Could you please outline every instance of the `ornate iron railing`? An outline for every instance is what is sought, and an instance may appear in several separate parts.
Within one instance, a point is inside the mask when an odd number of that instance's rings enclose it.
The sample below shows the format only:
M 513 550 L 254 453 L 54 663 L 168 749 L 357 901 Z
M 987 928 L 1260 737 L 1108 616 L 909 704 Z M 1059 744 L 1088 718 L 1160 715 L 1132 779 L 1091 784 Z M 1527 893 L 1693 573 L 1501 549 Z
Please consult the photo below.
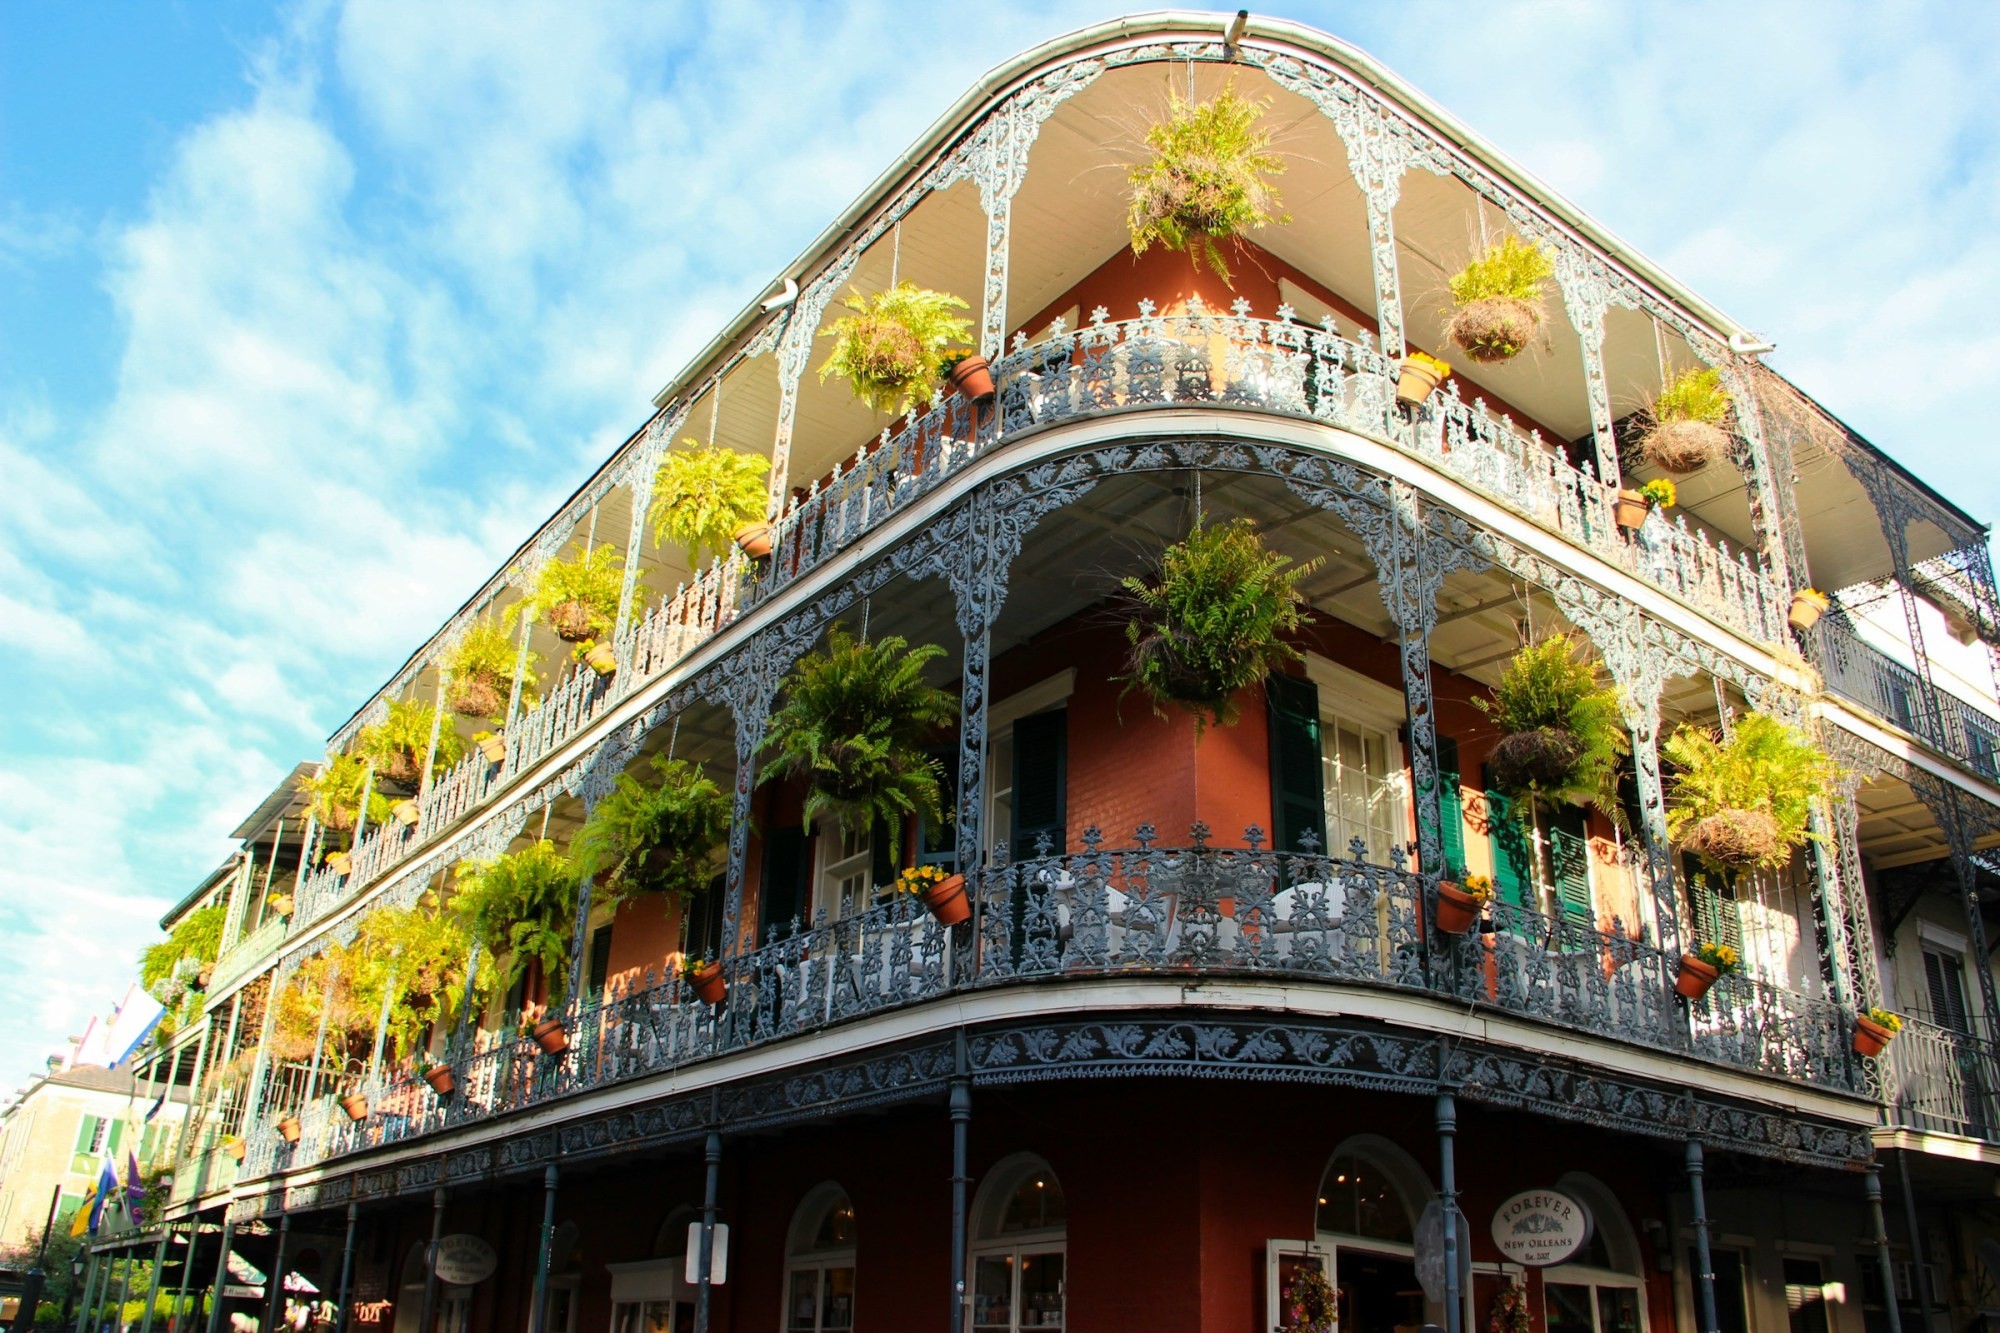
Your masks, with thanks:
M 2000 1052 L 1989 1040 L 1909 1017 L 1877 1062 L 1881 1099 L 1887 1104 L 1889 1123 L 1926 1131 L 1947 1133 L 2000 1142 Z
M 248 935 L 242 936 L 218 958 L 213 967 L 207 989 L 210 995 L 221 994 L 238 981 L 253 972 L 276 951 L 286 936 L 287 926 L 284 918 L 273 915 Z
M 817 481 L 777 519 L 773 555 L 760 562 L 732 553 L 635 618 L 615 647 L 621 667 L 613 681 L 577 665 L 508 730 L 505 764 L 490 766 L 476 750 L 423 794 L 418 824 L 368 830 L 353 850 L 349 876 L 323 866 L 302 874 L 294 923 L 302 927 L 325 915 L 588 725 L 608 704 L 657 677 L 737 616 L 789 587 L 996 446 L 1032 430 L 1100 415 L 1174 407 L 1250 410 L 1309 419 L 1390 442 L 1517 513 L 1755 640 L 1784 641 L 1788 601 L 1761 559 L 1655 513 L 1637 533 L 1627 533 L 1611 518 L 1616 489 L 1570 463 L 1562 451 L 1459 393 L 1455 381 L 1412 410 L 1396 403 L 1397 366 L 1368 340 L 1298 323 L 1285 308 L 1277 319 L 1254 318 L 1241 300 L 1233 312 L 1158 314 L 1147 300 L 1137 318 L 1113 321 L 1101 308 L 1084 327 L 1027 346 L 1023 340 L 994 367 L 997 394 L 986 406 L 952 394 Z
M 1269 851 L 1253 829 L 1248 848 L 1207 847 L 1203 829 L 1188 847 L 1160 847 L 1143 827 L 1134 848 L 1107 851 L 1091 829 L 1080 852 L 1003 864 L 972 876 L 973 923 L 947 930 L 909 896 L 898 895 L 849 918 L 798 927 L 760 948 L 725 960 L 727 995 L 717 1006 L 699 1003 L 678 977 L 654 978 L 571 1011 L 567 1054 L 544 1057 L 532 1040 L 511 1034 L 479 1036 L 452 1056 L 457 1091 L 444 1099 L 410 1075 L 366 1085 L 373 1113 L 361 1124 L 328 1117 L 289 1152 L 267 1142 L 268 1159 L 282 1168 L 404 1140 L 602 1086 L 828 1028 L 849 1019 L 982 988 L 1048 980 L 1152 976 L 1372 987 L 1425 995 L 1724 1067 L 1835 1089 L 1865 1091 L 1866 1074 L 1851 1050 L 1852 1018 L 1833 1002 L 1742 975 L 1727 976 L 1692 1006 L 1673 994 L 1678 960 L 1618 925 L 1603 931 L 1570 916 L 1495 905 L 1477 933 L 1452 937 L 1432 929 L 1423 880 L 1393 855 L 1388 866 L 1368 862 L 1357 845 L 1343 858 Z
M 1926 704 L 1926 692 L 1917 672 L 1861 639 L 1838 615 L 1822 619 L 1826 683 L 1834 690 L 1964 762 L 1988 779 L 2000 780 L 2000 720 L 1941 688 L 1928 692 L 1938 705 L 1935 712 Z

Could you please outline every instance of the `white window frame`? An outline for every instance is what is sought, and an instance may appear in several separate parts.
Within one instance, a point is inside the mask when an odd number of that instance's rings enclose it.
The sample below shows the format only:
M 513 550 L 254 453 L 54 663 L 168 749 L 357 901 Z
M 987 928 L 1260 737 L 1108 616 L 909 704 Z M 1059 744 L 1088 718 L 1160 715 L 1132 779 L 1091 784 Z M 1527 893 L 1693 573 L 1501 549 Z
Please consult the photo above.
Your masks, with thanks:
M 1391 807 L 1388 822 L 1398 843 L 1407 843 L 1414 837 L 1407 748 L 1399 735 L 1406 720 L 1406 704 L 1400 691 L 1315 653 L 1307 653 L 1304 664 L 1306 677 L 1317 687 L 1322 762 L 1324 766 L 1328 742 L 1334 738 L 1341 722 L 1357 730 L 1374 731 L 1382 737 L 1387 780 L 1391 789 Z M 1327 827 L 1329 856 L 1346 856 L 1346 841 L 1336 835 L 1336 795 L 1322 786 L 1322 818 Z
M 990 854 L 997 843 L 1007 839 L 1008 833 L 1001 830 L 998 815 L 1003 800 L 1010 801 L 1012 796 L 1012 772 L 1001 772 L 998 760 L 1001 740 L 1009 735 L 1015 722 L 1021 718 L 1064 707 L 1074 693 L 1077 674 L 1076 668 L 1068 668 L 990 705 L 987 714 L 981 851 Z
M 1000 1325 L 978 1323 L 974 1314 L 979 1260 L 1005 1257 L 1012 1260 L 1008 1333 L 1018 1333 L 1022 1328 L 1051 1327 L 1068 1328 L 1067 1283 L 1069 1272 L 1067 1262 L 1067 1223 L 1060 1227 L 1018 1232 L 1002 1238 L 978 1242 L 969 1247 L 967 1259 L 966 1314 L 969 1328 L 975 1333 L 989 1333 Z M 1061 1256 L 1064 1268 L 1062 1302 L 1063 1325 L 1021 1325 L 1022 1299 L 1021 1283 L 1025 1259 Z
M 843 1268 L 849 1272 L 858 1306 L 858 1278 L 857 1247 L 825 1250 L 800 1250 L 799 1228 L 809 1219 L 815 1228 L 827 1209 L 844 1200 L 851 1206 L 851 1196 L 832 1182 L 827 1182 L 808 1192 L 795 1210 L 791 1226 L 787 1233 L 785 1260 L 780 1297 L 780 1333 L 797 1333 L 792 1317 L 791 1301 L 795 1274 L 809 1272 L 814 1274 L 814 1333 L 826 1331 L 827 1299 L 826 1273 Z M 855 1309 L 850 1305 L 847 1331 L 858 1327 Z
M 827 921 L 836 921 L 864 912 L 874 904 L 879 886 L 869 883 L 873 868 L 873 829 L 866 829 L 857 834 L 859 851 L 845 851 L 847 836 L 836 821 L 822 820 L 815 842 L 815 867 L 812 917 L 816 920 L 822 911 Z M 863 882 L 863 887 L 852 902 L 844 902 L 838 880 L 857 873 Z
M 696 1289 L 685 1281 L 686 1255 L 678 1254 L 644 1261 L 604 1265 L 611 1277 L 609 1333 L 644 1333 L 643 1325 L 635 1324 L 628 1332 L 623 1323 L 627 1311 L 638 1310 L 642 1319 L 645 1306 L 665 1303 L 669 1308 L 667 1333 L 691 1333 L 679 1325 L 678 1306 L 693 1303 Z

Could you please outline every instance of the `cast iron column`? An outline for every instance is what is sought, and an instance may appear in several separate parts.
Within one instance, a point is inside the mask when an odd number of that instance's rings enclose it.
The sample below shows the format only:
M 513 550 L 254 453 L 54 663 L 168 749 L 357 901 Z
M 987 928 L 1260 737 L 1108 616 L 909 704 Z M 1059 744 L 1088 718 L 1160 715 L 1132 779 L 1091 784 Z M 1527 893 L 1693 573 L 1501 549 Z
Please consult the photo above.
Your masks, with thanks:
M 1440 1162 L 1440 1200 L 1444 1265 L 1445 1325 L 1447 1333 L 1462 1333 L 1463 1317 L 1460 1277 L 1457 1194 L 1455 1174 L 1455 1143 L 1456 1121 L 1455 1098 L 1450 1092 L 1440 1092 L 1436 1102 L 1436 1126 L 1439 1138 Z
M 533 1284 L 533 1302 L 530 1325 L 531 1333 L 543 1333 L 546 1325 L 547 1280 L 551 1259 L 558 1176 L 558 1169 L 553 1163 L 545 1168 L 544 1183 L 545 1194 L 538 1252 L 538 1261 Z
M 347 1333 L 351 1323 L 349 1308 L 355 1244 L 358 1216 L 358 1205 L 351 1201 L 346 1208 L 342 1263 L 336 1294 L 337 1319 L 335 1333 Z
M 1717 1333 L 1717 1322 L 1709 1222 L 1706 1210 L 1704 1183 L 1704 1155 L 1700 1141 L 1690 1139 L 1686 1146 L 1686 1170 L 1689 1182 L 1696 1249 L 1696 1271 L 1693 1275 L 1699 1327 L 1698 1333 Z
M 1876 1248 L 1885 1305 L 1887 1309 L 1889 1333 L 1902 1333 L 1900 1311 L 1896 1301 L 1893 1262 L 1883 1211 L 1879 1161 L 1872 1161 L 1865 1167 L 1864 1186 Z
M 75 1333 L 83 1333 L 90 1316 L 91 1297 L 97 1278 L 97 1257 L 94 1251 L 88 1254 L 81 1292 L 78 1298 L 79 1306 Z
M 961 1077 L 951 1083 L 949 1107 L 952 1131 L 953 1171 L 951 1182 L 952 1221 L 951 1244 L 951 1333 L 962 1333 L 964 1326 L 965 1281 L 967 1257 L 968 1136 L 971 1109 L 969 1081 Z
M 701 1230 L 698 1249 L 699 1277 L 695 1324 L 695 1333 L 710 1333 L 711 1281 L 722 1143 L 720 1133 L 711 1129 L 707 1136 L 705 1148 L 706 1173 Z
M 220 1237 L 220 1245 L 215 1278 L 211 1287 L 206 1333 L 219 1333 L 223 1300 L 228 1278 L 228 1260 L 234 1240 L 234 1223 L 225 1206 L 225 1215 Z
M 437 1292 L 437 1280 L 435 1264 L 441 1239 L 447 1196 L 445 1187 L 440 1185 L 435 1188 L 433 1198 L 433 1221 L 430 1240 L 425 1257 L 425 1280 L 417 1333 L 430 1333 L 435 1313 Z
M 1908 1166 L 1908 1151 L 1898 1151 L 1898 1165 L 1908 1232 L 1915 1269 L 1913 1277 L 1913 1292 L 1920 1304 L 1920 1327 L 1926 1330 L 1932 1329 L 1935 1294 L 1930 1290 L 1929 1275 Z
M 156 1305 L 156 1295 L 159 1284 L 159 1276 L 171 1230 L 163 1230 L 155 1246 L 145 1308 L 142 1318 L 141 1333 L 151 1333 Z
M 284 1273 L 286 1245 L 289 1237 L 290 1214 L 282 1212 L 272 1267 L 267 1277 L 267 1314 L 263 1327 L 266 1333 L 276 1333 L 284 1312 Z

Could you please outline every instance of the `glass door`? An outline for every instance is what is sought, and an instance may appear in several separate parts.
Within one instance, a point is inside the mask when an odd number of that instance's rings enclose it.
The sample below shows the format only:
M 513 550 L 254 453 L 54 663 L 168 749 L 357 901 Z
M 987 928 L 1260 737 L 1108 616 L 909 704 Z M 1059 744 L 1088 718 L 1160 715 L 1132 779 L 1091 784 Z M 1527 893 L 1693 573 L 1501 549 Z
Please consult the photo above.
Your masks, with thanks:
M 1012 1250 L 978 1256 L 974 1263 L 972 1299 L 973 1327 L 977 1333 L 1015 1333 L 1022 1329 L 1062 1330 L 1064 1323 L 1065 1252 L 1058 1250 Z

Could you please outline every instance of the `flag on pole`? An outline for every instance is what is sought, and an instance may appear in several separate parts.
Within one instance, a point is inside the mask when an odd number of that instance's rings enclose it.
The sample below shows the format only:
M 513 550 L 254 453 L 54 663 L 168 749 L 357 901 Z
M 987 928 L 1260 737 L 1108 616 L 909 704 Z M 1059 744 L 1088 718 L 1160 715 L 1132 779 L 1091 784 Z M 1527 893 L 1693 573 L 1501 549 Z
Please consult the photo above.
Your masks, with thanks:
M 105 1206 L 118 1190 L 118 1183 L 114 1166 L 108 1153 L 102 1157 L 99 1177 L 95 1186 L 95 1199 L 91 1207 L 88 1228 L 90 1234 L 97 1235 Z
M 135 1154 L 128 1149 L 128 1158 L 126 1182 L 126 1190 L 129 1216 L 136 1220 L 145 1202 L 146 1190 L 141 1180 L 140 1173 Z
M 90 1225 L 94 1209 L 93 1204 L 97 1189 L 96 1182 L 87 1186 L 82 1200 L 74 1213 L 69 1234 L 72 1238 L 83 1236 Z

